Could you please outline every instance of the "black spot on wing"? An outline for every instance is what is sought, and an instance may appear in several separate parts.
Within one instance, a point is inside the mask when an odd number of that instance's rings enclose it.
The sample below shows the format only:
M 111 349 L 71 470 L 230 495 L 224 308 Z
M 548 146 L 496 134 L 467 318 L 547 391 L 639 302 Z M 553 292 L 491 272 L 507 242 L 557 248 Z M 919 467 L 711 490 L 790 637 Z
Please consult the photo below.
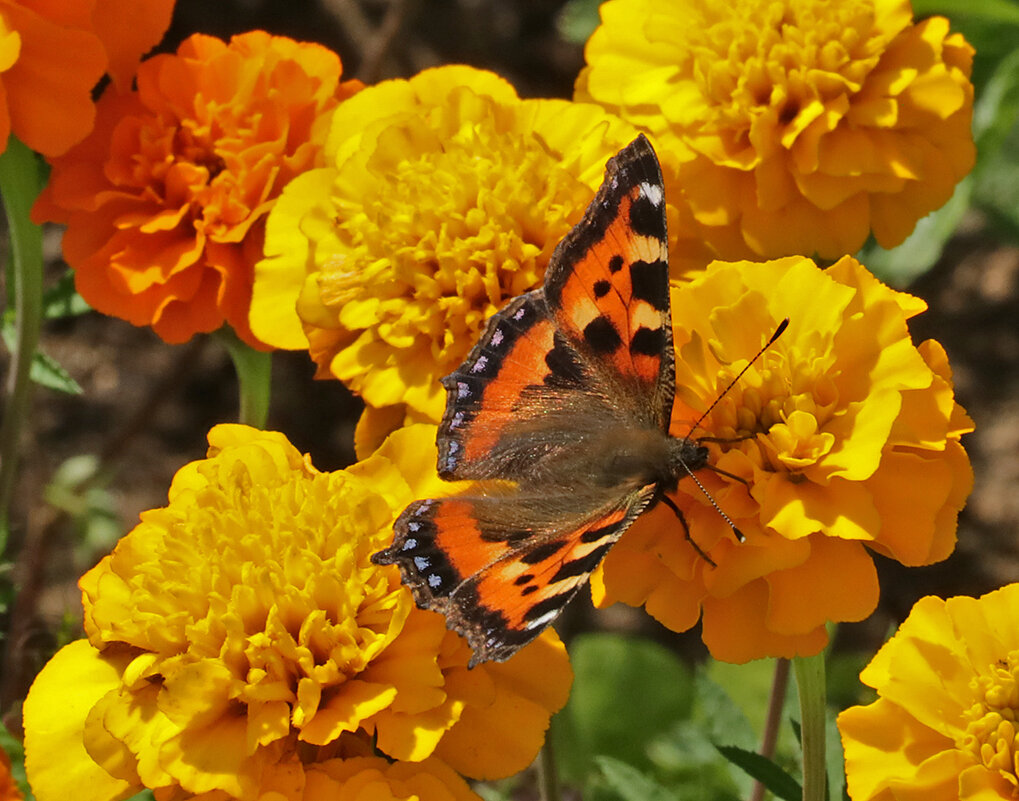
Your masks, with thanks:
M 611 540 L 596 548 L 586 555 L 564 563 L 550 580 L 551 585 L 566 579 L 577 577 L 591 572 L 596 568 L 615 541 Z
M 668 265 L 663 261 L 657 260 L 652 262 L 636 261 L 630 265 L 630 270 L 632 290 L 632 297 L 649 303 L 656 311 L 665 312 L 669 307 Z
M 661 357 L 665 341 L 663 328 L 651 329 L 641 326 L 633 336 L 630 343 L 630 354 L 654 357 Z
M 534 574 L 527 573 L 519 576 L 514 580 L 514 584 L 518 585 L 523 585 L 528 583 L 535 578 Z
M 659 238 L 663 238 L 666 230 L 663 213 L 663 207 L 660 203 L 657 207 L 644 193 L 640 193 L 634 200 L 630 208 L 629 214 L 631 227 L 638 235 Z
M 609 281 L 602 279 L 595 282 L 593 287 L 595 298 L 599 299 L 605 296 L 610 292 L 612 287 Z
M 575 388 L 583 385 L 585 380 L 583 369 L 573 349 L 569 346 L 561 333 L 556 331 L 553 338 L 554 345 L 552 350 L 546 355 L 545 362 L 550 371 L 543 381 L 545 385 L 552 388 L 565 389 Z
M 521 592 L 521 596 L 526 596 L 531 594 L 539 589 L 537 585 L 531 585 L 524 588 Z
M 565 540 L 559 540 L 546 543 L 535 548 L 529 552 L 522 555 L 519 560 L 526 564 L 534 564 L 539 563 L 552 556 L 568 544 Z
M 621 270 L 625 263 L 623 257 L 617 254 L 611 257 L 609 261 L 608 266 L 610 273 L 614 274 Z
M 583 334 L 586 343 L 597 353 L 610 353 L 618 349 L 622 343 L 620 335 L 610 320 L 604 316 L 598 316 L 585 327 Z

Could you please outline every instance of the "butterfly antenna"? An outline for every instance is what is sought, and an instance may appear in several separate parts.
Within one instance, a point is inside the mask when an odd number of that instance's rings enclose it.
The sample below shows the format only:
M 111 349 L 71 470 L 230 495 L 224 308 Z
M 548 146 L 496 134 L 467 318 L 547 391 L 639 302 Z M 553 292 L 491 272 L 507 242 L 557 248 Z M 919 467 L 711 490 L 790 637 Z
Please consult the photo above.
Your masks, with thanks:
M 732 520 L 719 505 L 713 497 L 686 464 L 682 463 L 683 467 L 706 498 L 717 512 L 729 526 L 732 530 L 739 542 L 745 542 L 745 537 Z
M 786 317 L 778 326 L 769 339 L 752 358 L 729 383 L 698 419 L 690 430 L 692 432 L 698 429 L 703 421 L 736 384 L 749 369 L 779 337 L 787 329 L 790 320 Z

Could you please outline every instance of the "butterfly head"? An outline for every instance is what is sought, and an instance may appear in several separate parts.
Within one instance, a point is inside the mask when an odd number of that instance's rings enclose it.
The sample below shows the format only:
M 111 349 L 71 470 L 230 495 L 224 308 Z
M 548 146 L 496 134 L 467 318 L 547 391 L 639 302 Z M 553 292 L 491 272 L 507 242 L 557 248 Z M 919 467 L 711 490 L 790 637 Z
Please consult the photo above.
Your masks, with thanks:
M 667 480 L 673 485 L 680 479 L 707 465 L 709 457 L 709 449 L 696 440 L 685 437 L 669 437 L 667 449 Z

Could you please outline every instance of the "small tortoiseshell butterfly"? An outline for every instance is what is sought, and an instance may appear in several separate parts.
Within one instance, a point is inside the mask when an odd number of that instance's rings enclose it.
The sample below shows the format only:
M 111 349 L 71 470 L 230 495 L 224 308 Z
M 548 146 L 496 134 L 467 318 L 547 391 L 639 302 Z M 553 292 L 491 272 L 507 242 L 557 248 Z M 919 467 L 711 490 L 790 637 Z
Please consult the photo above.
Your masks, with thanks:
M 486 330 L 461 367 L 442 380 L 449 396 L 438 434 L 438 474 L 446 480 L 482 480 L 469 493 L 414 502 L 397 518 L 393 545 L 373 555 L 376 565 L 397 564 L 418 605 L 444 613 L 449 627 L 466 637 L 474 652 L 471 665 L 488 660 L 504 661 L 551 623 L 633 521 L 675 489 L 680 478 L 707 465 L 708 450 L 696 441 L 668 434 L 675 391 L 674 352 L 671 325 L 664 187 L 658 159 L 642 134 L 607 163 L 605 181 L 582 219 L 555 249 L 541 288 L 516 298 L 488 321 Z

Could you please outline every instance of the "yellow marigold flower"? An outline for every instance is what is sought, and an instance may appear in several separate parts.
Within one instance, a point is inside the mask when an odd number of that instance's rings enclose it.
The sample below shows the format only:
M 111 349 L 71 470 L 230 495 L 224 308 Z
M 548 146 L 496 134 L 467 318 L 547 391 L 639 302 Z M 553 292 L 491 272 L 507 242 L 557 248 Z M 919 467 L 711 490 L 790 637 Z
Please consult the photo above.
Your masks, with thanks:
M 594 105 L 555 100 L 521 100 L 510 85 L 493 74 L 459 65 L 428 70 L 409 80 L 393 80 L 366 89 L 334 111 L 326 151 L 327 167 L 301 175 L 288 186 L 268 222 L 265 259 L 257 265 L 250 324 L 259 338 L 278 347 L 308 348 L 322 375 L 333 374 L 361 395 L 372 410 L 395 407 L 395 426 L 408 411 L 412 419 L 439 421 L 446 396 L 438 380 L 461 363 L 488 317 L 512 297 L 539 286 L 553 248 L 579 218 L 602 179 L 605 161 L 635 135 L 634 129 Z
M 817 254 L 831 260 L 858 249 L 871 231 L 884 248 L 900 244 L 921 217 L 944 204 L 975 161 L 970 127 L 973 89 L 969 79 L 973 50 L 960 34 L 949 35 L 949 21 L 937 16 L 914 25 L 909 0 L 779 0 L 682 0 L 665 4 L 649 0 L 612 0 L 601 5 L 602 23 L 586 45 L 587 66 L 577 80 L 576 99 L 597 101 L 652 134 L 658 148 L 679 158 L 676 173 L 665 177 L 679 183 L 696 229 L 723 259 Z
M 361 84 L 340 81 L 342 66 L 337 55 L 323 47 L 255 31 L 233 37 L 229 43 L 204 35 L 191 35 L 174 54 L 157 55 L 140 65 L 135 92 L 108 91 L 100 100 L 93 133 L 64 156 L 53 160 L 50 181 L 33 209 L 33 219 L 66 223 L 62 249 L 83 298 L 96 309 L 138 325 L 148 325 L 167 342 L 177 343 L 229 323 L 246 343 L 265 348 L 250 333 L 248 318 L 254 263 L 261 257 L 265 218 L 287 181 L 315 165 L 325 136 L 318 120 Z
M 596 604 L 620 601 L 641 606 L 669 628 L 682 632 L 702 618 L 704 640 L 715 658 L 736 663 L 763 656 L 790 656 L 816 653 L 826 643 L 825 622 L 861 620 L 873 611 L 878 597 L 877 576 L 868 549 L 913 566 L 946 559 L 954 547 L 957 514 L 972 487 L 972 472 L 959 438 L 973 426 L 955 400 L 945 352 L 934 340 L 913 346 L 906 321 L 926 307 L 921 300 L 885 287 L 849 256 L 822 272 L 807 258 L 791 257 L 761 264 L 714 262 L 699 279 L 672 288 L 673 320 L 677 360 L 677 394 L 671 433 L 714 437 L 710 464 L 746 482 L 704 469 L 697 476 L 748 539 L 739 544 L 723 518 L 693 482 L 681 481 L 675 499 L 686 515 L 692 537 L 718 566 L 712 568 L 687 542 L 673 512 L 664 505 L 641 517 L 611 550 L 592 583 Z M 727 393 L 724 389 L 787 315 L 789 328 Z M 698 432 L 689 427 L 721 396 Z
M 918 601 L 893 638 L 887 642 L 861 674 L 861 682 L 877 690 L 878 698 L 874 703 L 845 710 L 837 719 L 844 746 L 849 795 L 855 801 L 891 801 L 908 798 L 975 800 L 1014 799 L 1019 791 L 1019 740 L 1016 721 L 1019 716 L 1019 584 L 1012 584 L 978 598 L 956 597 L 946 600 L 929 596 Z
M 368 557 L 389 541 L 392 520 L 412 498 L 436 491 L 443 483 L 417 461 L 435 458 L 433 427 L 399 431 L 378 454 L 348 470 L 322 474 L 280 434 L 236 426 L 218 426 L 209 433 L 209 458 L 182 467 L 171 484 L 168 507 L 147 512 L 112 554 L 81 578 L 87 638 L 63 648 L 40 673 L 25 704 L 27 771 L 39 801 L 75 796 L 90 801 L 110 801 L 145 787 L 170 794 L 215 792 L 246 800 L 271 790 L 300 800 L 309 767 L 334 757 L 371 756 L 370 742 L 391 759 L 418 762 L 434 756 L 464 774 L 486 778 L 509 775 L 528 765 L 539 749 L 551 714 L 565 703 L 572 677 L 563 645 L 551 635 L 506 664 L 468 671 L 469 645 L 446 627 L 441 615 L 417 609 L 395 568 L 378 569 Z

